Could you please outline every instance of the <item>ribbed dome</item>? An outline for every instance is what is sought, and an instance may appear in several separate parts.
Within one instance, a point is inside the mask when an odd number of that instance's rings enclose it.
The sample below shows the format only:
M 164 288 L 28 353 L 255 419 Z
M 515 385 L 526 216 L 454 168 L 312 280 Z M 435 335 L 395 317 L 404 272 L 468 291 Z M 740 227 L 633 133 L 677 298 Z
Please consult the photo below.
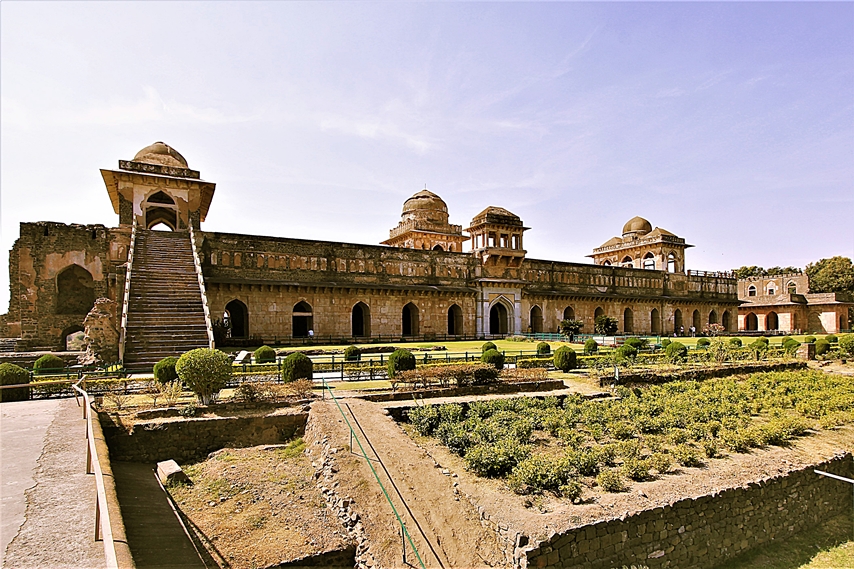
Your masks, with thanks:
M 438 211 L 444 213 L 448 213 L 447 204 L 437 195 L 425 189 L 418 192 L 404 202 L 403 209 L 404 215 L 411 212 L 428 210 L 429 211 Z
M 142 149 L 135 155 L 133 161 L 151 164 L 181 168 L 189 168 L 187 162 L 179 152 L 166 144 L 158 141 L 153 144 Z
M 473 226 L 481 223 L 492 223 L 508 225 L 516 225 L 521 226 L 522 222 L 520 217 L 506 209 L 494 206 L 489 206 L 473 218 L 472 223 Z
M 633 234 L 639 234 L 641 235 L 649 233 L 652 229 L 650 222 L 642 217 L 636 216 L 630 220 L 624 225 L 622 233 L 624 237 Z

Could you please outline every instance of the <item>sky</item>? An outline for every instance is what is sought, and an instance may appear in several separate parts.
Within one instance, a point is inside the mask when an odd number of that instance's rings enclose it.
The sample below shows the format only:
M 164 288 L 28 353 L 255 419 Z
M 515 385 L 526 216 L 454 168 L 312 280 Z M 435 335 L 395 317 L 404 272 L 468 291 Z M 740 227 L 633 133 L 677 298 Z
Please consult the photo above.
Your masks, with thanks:
M 118 224 L 98 169 L 113 168 L 156 140 L 168 143 L 217 188 L 203 230 L 376 244 L 399 222 L 403 201 L 426 186 L 447 201 L 451 223 L 464 225 L 488 205 L 501 206 L 519 215 L 529 228 L 524 243 L 530 258 L 581 262 L 636 214 L 688 240 L 687 269 L 727 270 L 744 265 L 798 266 L 836 255 L 854 257 L 854 2 L 613 3 L 551 2 L 20 2 L 0 1 L 0 266 L 0 313 L 8 306 L 8 254 L 24 221 Z

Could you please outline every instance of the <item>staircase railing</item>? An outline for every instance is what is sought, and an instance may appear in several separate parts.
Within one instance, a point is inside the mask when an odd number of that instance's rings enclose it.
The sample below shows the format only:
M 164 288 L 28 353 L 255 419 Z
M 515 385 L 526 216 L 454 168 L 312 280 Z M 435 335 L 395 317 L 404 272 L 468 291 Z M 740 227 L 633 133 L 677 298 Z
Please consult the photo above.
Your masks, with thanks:
M 138 227 L 136 217 L 134 217 L 131 234 L 126 267 L 126 272 L 120 324 L 119 357 L 119 361 L 124 361 L 125 346 L 126 340 L 130 293 L 132 270 L 137 232 Z
M 189 231 L 194 262 L 196 272 L 200 289 L 205 321 L 209 344 L 209 348 L 215 348 L 215 343 L 211 318 L 209 309 L 201 263 L 196 243 L 194 231 L 191 225 Z

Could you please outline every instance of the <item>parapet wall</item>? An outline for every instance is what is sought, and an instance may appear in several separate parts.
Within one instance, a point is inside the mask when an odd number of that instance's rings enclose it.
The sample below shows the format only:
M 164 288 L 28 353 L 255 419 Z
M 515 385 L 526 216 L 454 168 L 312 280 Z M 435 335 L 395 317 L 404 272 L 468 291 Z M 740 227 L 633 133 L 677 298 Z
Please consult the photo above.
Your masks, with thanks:
M 696 498 L 683 499 L 671 505 L 644 511 L 621 519 L 604 521 L 555 534 L 550 539 L 527 551 L 527 568 L 608 569 L 636 564 L 654 569 L 668 567 L 712 568 L 725 560 L 766 542 L 785 538 L 814 526 L 831 517 L 852 512 L 851 485 L 813 473 L 817 469 L 848 477 L 854 475 L 854 465 L 850 452 L 822 463 L 735 488 Z

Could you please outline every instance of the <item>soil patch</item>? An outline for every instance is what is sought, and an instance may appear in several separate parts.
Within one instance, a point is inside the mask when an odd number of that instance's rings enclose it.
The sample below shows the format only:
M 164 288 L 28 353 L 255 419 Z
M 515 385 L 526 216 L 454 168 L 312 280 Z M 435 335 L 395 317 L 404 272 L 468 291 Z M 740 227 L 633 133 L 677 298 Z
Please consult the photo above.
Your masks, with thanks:
M 301 438 L 284 445 L 270 445 L 240 449 L 224 449 L 211 454 L 206 460 L 183 466 L 193 485 L 176 485 L 170 488 L 170 492 L 184 515 L 188 518 L 213 558 L 236 569 L 274 566 L 310 555 L 345 549 L 348 544 L 345 530 L 328 509 L 313 481 L 314 470 L 304 452 L 304 445 Z

